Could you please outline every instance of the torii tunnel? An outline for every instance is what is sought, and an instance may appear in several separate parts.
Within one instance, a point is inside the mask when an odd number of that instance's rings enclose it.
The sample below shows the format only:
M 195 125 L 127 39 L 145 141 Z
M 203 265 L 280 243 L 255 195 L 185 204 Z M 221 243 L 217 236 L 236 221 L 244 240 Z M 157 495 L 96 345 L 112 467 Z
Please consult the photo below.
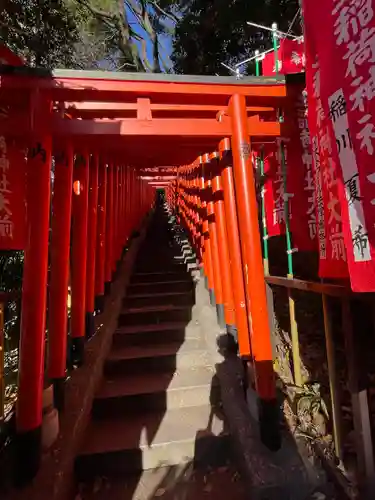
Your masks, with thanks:
M 3 66 L 0 75 L 0 106 L 7 111 L 0 121 L 0 134 L 28 151 L 27 170 L 27 224 L 22 299 L 22 318 L 16 429 L 20 474 L 32 478 L 38 469 L 40 457 L 46 308 L 48 303 L 48 375 L 54 385 L 54 399 L 59 411 L 64 412 L 64 387 L 68 349 L 76 367 L 84 364 L 85 342 L 93 335 L 94 313 L 101 308 L 131 234 L 139 229 L 142 221 L 154 204 L 156 188 L 165 189 L 167 202 L 188 234 L 216 310 L 220 326 L 237 339 L 241 357 L 253 361 L 256 388 L 261 402 L 260 427 L 263 442 L 274 449 L 279 446 L 278 419 L 269 322 L 252 154 L 252 150 L 279 137 L 288 137 L 288 107 L 293 106 L 293 81 L 287 84 L 284 78 L 247 77 L 239 81 L 229 77 L 201 77 L 60 70 L 50 72 L 32 68 Z M 67 291 L 71 282 L 71 346 L 67 347 Z M 50 189 L 52 157 L 54 161 L 53 198 Z M 285 118 L 279 120 L 281 109 Z

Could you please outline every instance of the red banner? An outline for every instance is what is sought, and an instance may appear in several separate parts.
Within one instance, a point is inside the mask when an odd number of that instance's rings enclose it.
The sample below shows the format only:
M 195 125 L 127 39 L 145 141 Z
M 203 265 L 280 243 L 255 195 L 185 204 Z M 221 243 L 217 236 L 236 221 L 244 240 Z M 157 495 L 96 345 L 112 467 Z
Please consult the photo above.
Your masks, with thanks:
M 338 191 L 338 183 L 339 173 L 335 159 L 332 154 L 332 145 L 328 131 L 328 121 L 323 111 L 320 84 L 320 70 L 315 61 L 311 59 L 310 52 L 306 47 L 306 57 L 307 71 L 306 80 L 308 95 L 309 125 L 312 144 L 313 166 L 315 185 L 318 240 L 320 261 L 319 272 L 320 277 L 333 278 L 344 278 L 348 277 L 347 258 L 344 240 L 341 207 Z
M 374 259 L 375 221 L 375 168 L 374 164 L 375 142 L 375 35 L 375 5 L 373 0 L 304 0 L 304 7 L 307 68 L 307 76 L 310 81 L 319 82 L 319 112 L 324 125 L 324 138 L 332 143 L 331 160 L 336 166 L 336 193 L 342 209 L 343 233 L 346 248 L 351 282 L 353 290 L 359 292 L 375 292 L 375 263 Z
M 317 247 L 317 239 L 314 184 L 312 173 L 312 162 L 311 149 L 309 149 L 309 136 L 307 128 L 302 130 L 297 128 L 299 122 L 295 121 L 294 133 L 287 139 L 283 139 L 284 149 L 284 156 L 287 193 L 285 190 L 280 145 L 275 143 L 272 147 L 268 146 L 265 152 L 264 169 L 266 178 L 264 184 L 264 195 L 266 222 L 269 237 L 285 234 L 285 199 L 288 199 L 288 209 L 289 229 L 292 234 L 294 250 L 305 251 L 314 251 Z M 303 139 L 306 149 L 302 148 L 300 135 Z
M 298 40 L 283 39 L 278 50 L 278 73 L 283 74 L 287 74 L 303 72 L 305 69 L 305 61 L 304 46 L 302 41 Z M 272 76 L 276 74 L 275 61 L 275 53 L 272 51 L 265 55 L 262 64 L 262 74 L 265 76 Z
M 290 102 L 294 103 L 292 108 L 286 110 L 285 119 L 289 132 L 289 137 L 284 139 L 287 180 L 287 186 L 290 202 L 290 230 L 293 236 L 293 245 L 296 251 L 312 251 L 317 249 L 317 239 L 315 197 L 315 187 L 312 169 L 311 140 L 307 120 L 307 106 L 305 102 L 303 86 L 294 84 L 289 90 L 291 98 Z
M 264 169 L 265 181 L 263 186 L 266 221 L 268 235 L 271 237 L 285 234 L 284 192 L 283 178 L 281 165 L 278 160 L 277 153 L 277 146 L 275 144 L 264 149 Z
M 25 184 L 26 164 L 25 153 L 11 140 L 7 140 L 4 136 L 0 136 L 0 250 L 22 250 L 25 244 L 26 228 L 26 195 Z

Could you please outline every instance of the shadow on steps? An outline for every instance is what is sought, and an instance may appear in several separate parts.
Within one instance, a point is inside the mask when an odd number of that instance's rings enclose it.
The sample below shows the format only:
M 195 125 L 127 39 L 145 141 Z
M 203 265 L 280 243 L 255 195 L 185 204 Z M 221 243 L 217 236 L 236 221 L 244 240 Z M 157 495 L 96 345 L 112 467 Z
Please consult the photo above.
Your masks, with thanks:
M 238 474 L 233 470 L 230 440 L 221 408 L 217 379 L 201 331 L 192 318 L 192 309 L 195 298 L 195 288 L 191 275 L 172 258 L 182 249 L 177 245 L 173 230 L 168 224 L 168 214 L 158 206 L 136 263 L 135 271 L 127 290 L 110 353 L 105 363 L 102 382 L 94 400 L 90 421 L 82 447 L 75 463 L 75 472 L 78 488 L 77 499 L 100 499 L 111 495 L 114 500 L 143 500 L 160 497 L 166 499 L 228 498 L 229 488 L 233 499 L 243 500 Z

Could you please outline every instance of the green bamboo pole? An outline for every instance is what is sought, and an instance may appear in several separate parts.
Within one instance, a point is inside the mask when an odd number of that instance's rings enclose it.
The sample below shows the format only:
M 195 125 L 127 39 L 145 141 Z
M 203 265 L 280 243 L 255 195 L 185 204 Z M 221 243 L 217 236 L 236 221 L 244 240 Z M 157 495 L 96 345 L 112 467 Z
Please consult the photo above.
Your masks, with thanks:
M 302 380 L 301 361 L 299 345 L 299 340 L 298 327 L 295 312 L 295 302 L 292 290 L 288 287 L 288 298 L 290 319 L 291 333 L 292 348 L 293 364 L 295 385 L 302 386 Z M 279 149 L 281 162 L 284 192 L 284 210 L 285 228 L 287 252 L 288 270 L 288 279 L 293 279 L 293 262 L 292 251 L 293 253 L 289 221 L 289 202 L 287 194 L 287 166 L 285 156 L 284 142 L 280 141 Z
M 273 23 L 272 26 L 273 33 L 272 31 L 273 46 L 275 59 L 275 72 L 277 76 L 279 72 L 278 55 L 278 48 L 277 31 L 277 27 L 278 29 L 277 23 Z
M 260 163 L 261 185 L 261 210 L 262 216 L 263 238 L 263 242 L 264 256 L 263 260 L 264 266 L 264 272 L 266 276 L 269 276 L 269 259 L 268 238 L 268 234 L 266 217 L 265 200 L 264 174 L 264 151 L 262 147 L 260 154 L 260 158 L 259 159 Z
M 256 57 L 255 62 L 255 66 L 256 76 L 260 76 L 260 62 L 258 57 Z M 255 50 L 255 56 L 259 56 L 259 50 Z
M 283 183 L 284 191 L 284 209 L 285 229 L 287 250 L 288 270 L 288 275 L 293 277 L 293 269 L 292 246 L 290 229 L 289 220 L 289 201 L 287 196 L 287 167 L 286 163 L 285 154 L 284 144 L 281 140 L 279 148 L 282 170 Z

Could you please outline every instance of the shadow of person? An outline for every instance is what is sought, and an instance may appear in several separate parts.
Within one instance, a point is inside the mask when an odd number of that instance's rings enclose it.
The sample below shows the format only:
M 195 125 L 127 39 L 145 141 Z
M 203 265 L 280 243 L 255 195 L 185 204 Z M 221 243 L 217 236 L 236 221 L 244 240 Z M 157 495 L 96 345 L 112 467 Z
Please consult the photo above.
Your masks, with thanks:
M 226 334 L 217 340 L 218 348 L 224 359 L 216 365 L 216 374 L 220 381 L 222 393 L 223 410 L 226 416 L 236 453 L 237 463 L 243 476 L 257 494 L 262 491 L 266 494 L 270 494 L 274 488 L 278 489 L 281 498 L 305 498 L 313 492 L 326 493 L 326 498 L 330 498 L 332 485 L 327 482 L 321 468 L 309 462 L 307 452 L 295 438 L 284 413 L 284 405 L 286 398 L 285 391 L 277 374 L 275 374 L 277 420 L 272 421 L 274 428 L 270 429 L 271 437 L 273 433 L 279 434 L 281 439 L 281 446 L 275 450 L 266 445 L 263 439 L 261 422 L 264 417 L 256 389 L 256 371 L 257 367 L 251 359 L 244 362 L 238 356 L 228 345 L 228 340 Z M 246 389 L 246 398 L 243 396 Z
M 194 468 L 199 469 L 207 469 L 222 467 L 228 462 L 228 453 L 230 452 L 228 427 L 222 410 L 220 388 L 219 380 L 216 374 L 212 377 L 210 392 L 210 411 L 206 428 L 202 428 L 196 433 L 194 457 Z

